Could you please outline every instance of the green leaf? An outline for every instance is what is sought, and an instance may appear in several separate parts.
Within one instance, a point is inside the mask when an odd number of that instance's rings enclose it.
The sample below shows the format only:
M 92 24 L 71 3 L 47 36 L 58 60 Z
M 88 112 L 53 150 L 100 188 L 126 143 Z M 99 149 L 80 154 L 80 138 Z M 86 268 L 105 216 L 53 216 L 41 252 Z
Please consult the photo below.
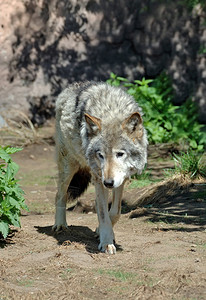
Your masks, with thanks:
M 133 81 L 141 86 L 149 86 L 147 85 L 151 83 L 154 81 L 149 79 L 147 80 L 144 78 L 143 77 L 142 81 L 138 80 L 135 80 Z
M 3 236 L 4 240 L 8 235 L 9 231 L 9 227 L 8 223 L 2 220 L 0 222 L 0 232 Z
M 203 150 L 204 148 L 204 146 L 202 145 L 198 145 L 197 149 L 199 152 Z
M 0 148 L 0 159 L 4 160 L 7 164 L 11 159 L 10 155 L 1 147 Z
M 15 176 L 19 169 L 18 163 L 17 165 L 16 163 L 12 161 L 8 164 L 8 168 L 9 167 L 11 171 L 13 176 Z
M 21 206 L 18 201 L 13 198 L 14 197 L 9 197 L 9 202 L 11 206 L 18 210 L 22 209 L 21 208 Z
M 191 140 L 189 144 L 190 144 L 190 145 L 193 149 L 197 149 L 197 142 L 195 140 Z
M 168 121 L 166 121 L 164 125 L 164 127 L 168 130 L 172 130 L 172 124 Z
M 116 79 L 117 76 L 112 72 L 110 74 L 110 78 L 115 79 Z
M 128 82 L 128 79 L 121 77 L 118 76 L 117 78 L 119 81 Z
M 16 227 L 21 227 L 19 220 L 19 215 L 18 215 L 14 213 L 13 214 L 11 213 L 7 215 L 8 219 L 10 220 L 10 224 Z
M 120 85 L 120 81 L 116 79 L 115 79 L 112 84 L 114 86 L 119 86 Z
M 6 150 L 4 151 L 9 154 L 13 154 L 22 150 L 24 149 L 20 148 L 7 146 L 2 149 Z
M 134 80 L 134 82 L 140 85 L 142 85 L 142 81 L 138 80 Z

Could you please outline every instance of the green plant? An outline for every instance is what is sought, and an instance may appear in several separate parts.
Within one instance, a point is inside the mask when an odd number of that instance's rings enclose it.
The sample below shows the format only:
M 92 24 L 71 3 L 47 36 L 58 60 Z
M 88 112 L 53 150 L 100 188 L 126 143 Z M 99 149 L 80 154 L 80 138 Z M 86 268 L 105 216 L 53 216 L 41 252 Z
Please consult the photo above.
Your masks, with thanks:
M 175 168 L 174 172 L 180 174 L 188 176 L 191 178 L 194 178 L 199 176 L 204 177 L 206 178 L 206 164 L 204 163 L 202 163 L 203 157 L 203 155 L 201 155 L 193 151 L 189 150 L 186 152 L 181 152 L 179 155 L 174 153 L 173 156 L 175 163 Z
M 99 272 L 99 274 L 104 275 L 105 274 L 111 276 L 109 277 L 114 277 L 116 279 L 121 281 L 125 281 L 133 279 L 134 277 L 138 277 L 137 276 L 135 273 L 120 271 L 122 270 L 105 270 L 101 269 L 97 272 Z
M 153 179 L 149 171 L 144 170 L 141 175 L 136 174 L 132 176 L 133 177 L 131 178 L 136 180 L 132 180 L 129 186 L 130 189 L 135 188 L 141 188 L 151 184 L 155 182 L 156 182 L 160 181 L 157 179 Z
M 11 147 L 4 147 L 4 148 L 0 146 L 0 233 L 5 239 L 10 231 L 10 224 L 16 227 L 20 227 L 20 213 L 21 209 L 29 210 L 24 202 L 25 201 L 23 196 L 24 192 L 20 187 L 15 178 L 15 176 L 19 168 L 17 164 L 11 159 L 11 154 L 16 153 L 22 149 Z
M 111 73 L 110 78 L 106 81 L 113 86 L 123 86 L 128 93 L 132 95 L 142 108 L 144 113 L 144 124 L 147 130 L 150 143 L 165 143 L 169 142 L 178 143 L 183 143 L 199 151 L 204 148 L 206 139 L 206 134 L 201 131 L 202 125 L 197 122 L 197 112 L 195 103 L 189 100 L 180 107 L 173 105 L 172 101 L 173 97 L 172 85 L 168 76 L 164 72 L 154 80 L 147 79 L 143 78 L 142 80 L 134 80 L 134 82 L 129 82 L 129 80 L 123 77 L 119 77 L 113 73 Z

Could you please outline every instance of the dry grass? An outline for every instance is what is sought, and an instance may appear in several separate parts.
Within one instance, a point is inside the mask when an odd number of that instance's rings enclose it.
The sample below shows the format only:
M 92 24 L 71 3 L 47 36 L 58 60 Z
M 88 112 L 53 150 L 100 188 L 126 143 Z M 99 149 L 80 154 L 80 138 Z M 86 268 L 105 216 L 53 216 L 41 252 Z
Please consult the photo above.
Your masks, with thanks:
M 7 126 L 0 128 L 0 145 L 3 146 L 7 146 L 7 145 L 23 147 L 23 146 L 34 143 L 39 142 L 41 139 L 37 131 L 28 117 L 24 113 L 19 111 L 14 111 L 16 112 L 11 112 L 13 115 L 13 119 L 8 119 L 4 116 Z
M 180 175 L 175 175 L 171 177 L 160 182 L 152 184 L 151 186 L 146 186 L 145 188 L 141 189 L 140 195 L 139 197 L 135 199 L 135 206 L 140 207 L 138 206 L 143 206 L 153 204 L 159 202 L 163 202 L 170 197 L 178 193 L 180 193 L 188 191 L 189 187 L 195 183 L 189 177 Z M 204 182 L 206 181 L 202 178 L 198 178 L 195 182 Z

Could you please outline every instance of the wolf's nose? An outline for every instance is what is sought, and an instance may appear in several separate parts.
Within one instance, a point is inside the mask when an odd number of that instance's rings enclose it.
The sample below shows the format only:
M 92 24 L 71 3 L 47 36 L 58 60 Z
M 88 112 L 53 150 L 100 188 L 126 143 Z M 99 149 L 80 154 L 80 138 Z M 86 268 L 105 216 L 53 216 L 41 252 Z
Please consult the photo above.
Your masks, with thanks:
M 104 185 L 108 188 L 113 188 L 114 184 L 114 180 L 110 178 L 105 180 L 104 181 Z

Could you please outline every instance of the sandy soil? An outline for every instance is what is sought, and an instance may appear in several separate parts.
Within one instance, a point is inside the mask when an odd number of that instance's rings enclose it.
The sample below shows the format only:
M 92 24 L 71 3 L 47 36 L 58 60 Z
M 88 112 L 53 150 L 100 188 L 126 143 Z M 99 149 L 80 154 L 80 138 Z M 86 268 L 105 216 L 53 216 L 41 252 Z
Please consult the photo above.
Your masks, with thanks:
M 146 208 L 139 208 L 131 213 L 127 207 L 115 229 L 115 236 L 118 250 L 116 255 L 111 256 L 98 252 L 98 242 L 95 237 L 94 231 L 97 225 L 97 217 L 95 213 L 81 213 L 68 211 L 67 219 L 70 226 L 66 232 L 53 236 L 51 230 L 54 220 L 54 198 L 56 190 L 56 168 L 54 158 L 54 146 L 46 144 L 33 144 L 14 156 L 15 160 L 21 167 L 18 176 L 26 194 L 26 202 L 30 208 L 30 212 L 23 212 L 21 219 L 22 228 L 12 232 L 6 242 L 0 241 L 0 299 L 128 299 L 177 299 L 186 300 L 206 299 L 206 214 L 205 183 L 196 183 L 187 190 L 168 197 L 163 201 Z M 140 194 L 140 189 L 127 189 L 124 195 L 125 203 L 134 202 L 135 197 Z M 92 185 L 82 199 L 93 204 L 95 197 Z M 156 161 L 149 164 L 155 171 L 157 176 L 166 163 Z

